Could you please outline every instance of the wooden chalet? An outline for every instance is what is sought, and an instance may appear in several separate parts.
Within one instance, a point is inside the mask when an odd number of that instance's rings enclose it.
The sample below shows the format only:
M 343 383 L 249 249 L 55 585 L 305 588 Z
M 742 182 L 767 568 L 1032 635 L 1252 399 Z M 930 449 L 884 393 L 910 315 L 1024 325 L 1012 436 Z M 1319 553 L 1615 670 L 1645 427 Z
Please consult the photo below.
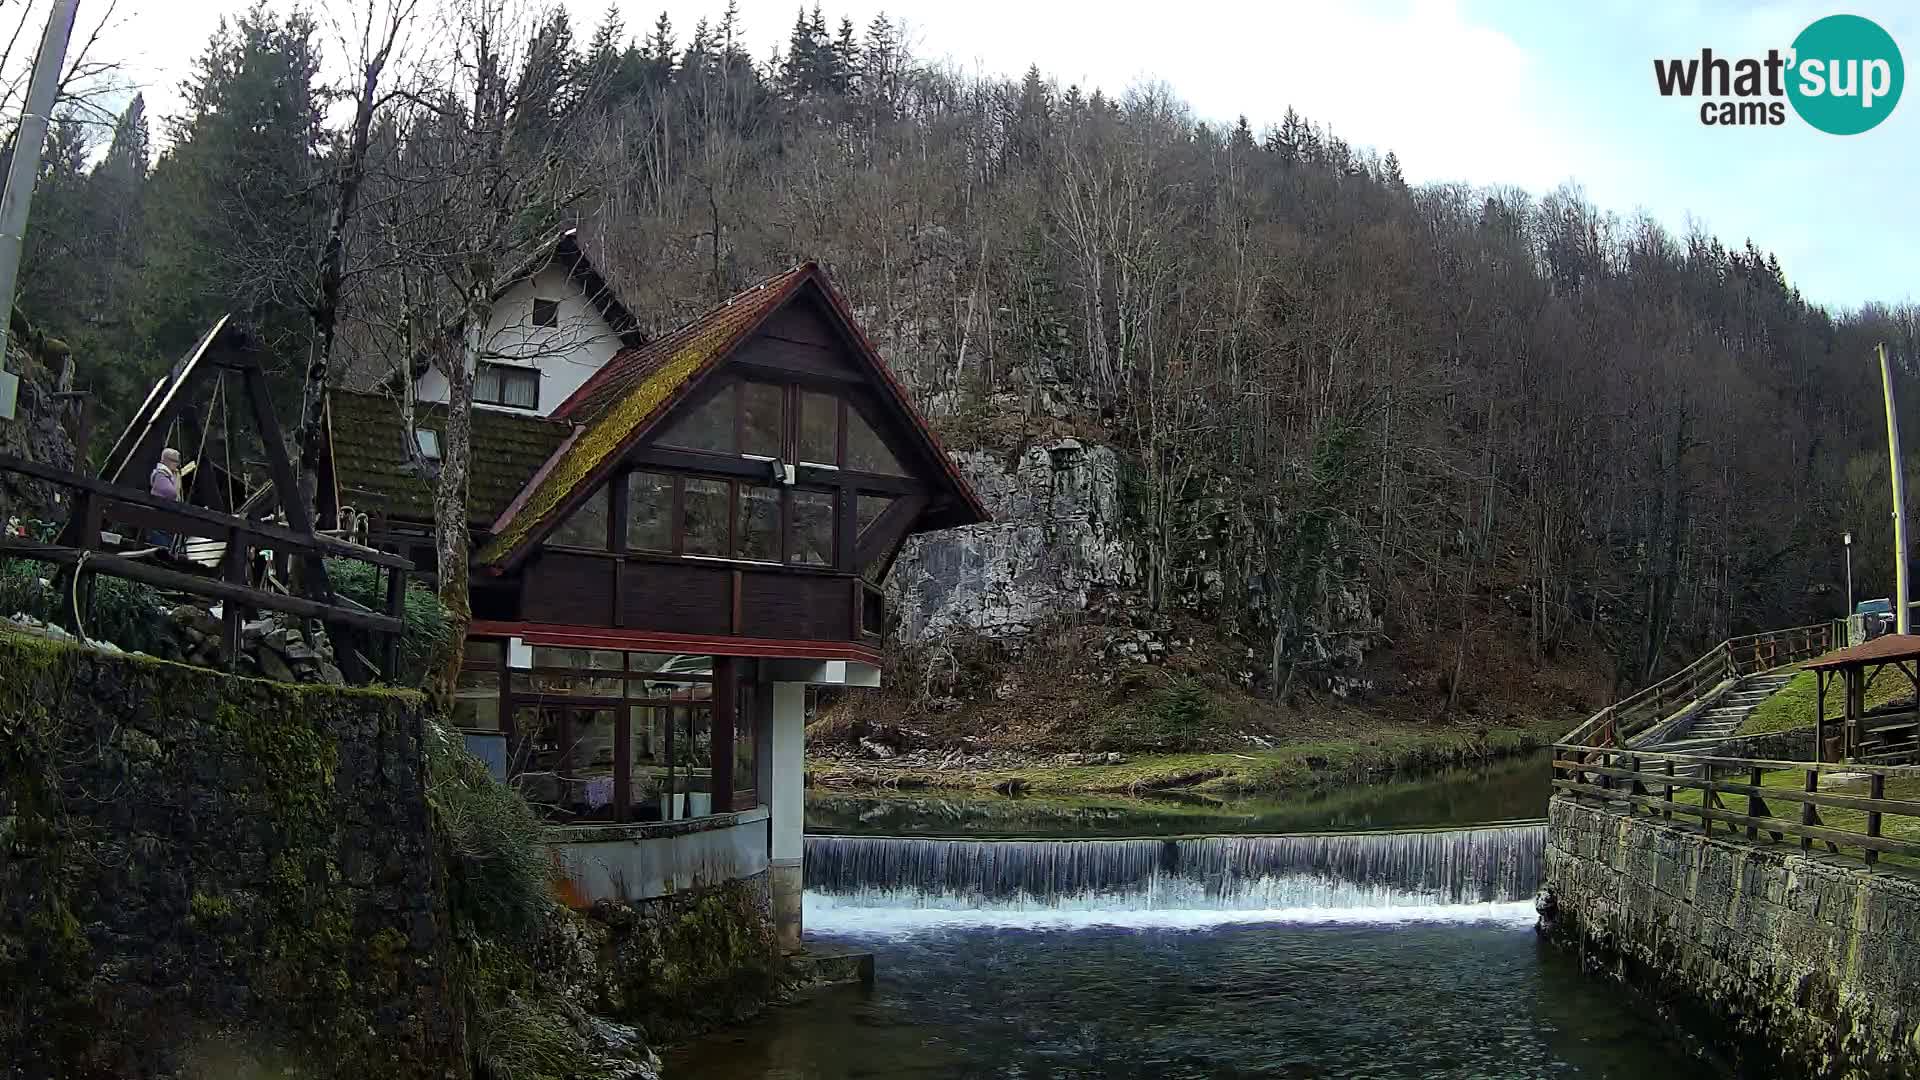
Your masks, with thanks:
M 737 835 L 707 838 L 697 861 L 710 871 L 719 850 L 742 877 L 765 865 L 784 932 L 798 933 L 801 742 L 805 685 L 877 686 L 886 614 L 880 584 L 904 541 L 915 533 L 985 522 L 987 514 L 818 265 L 807 263 L 756 284 L 667 335 L 644 341 L 569 233 L 497 296 L 487 340 L 500 343 L 476 373 L 470 513 L 472 622 L 457 715 L 470 743 L 566 827 L 568 864 L 584 897 L 684 887 L 673 858 L 639 851 L 650 838 L 681 843 L 698 821 Z M 431 567 L 432 488 L 444 429 L 444 380 L 428 371 L 415 378 L 417 427 L 405 430 L 396 394 L 333 393 L 322 515 L 333 526 L 367 515 L 374 538 Z M 754 829 L 768 838 L 763 855 L 752 851 Z

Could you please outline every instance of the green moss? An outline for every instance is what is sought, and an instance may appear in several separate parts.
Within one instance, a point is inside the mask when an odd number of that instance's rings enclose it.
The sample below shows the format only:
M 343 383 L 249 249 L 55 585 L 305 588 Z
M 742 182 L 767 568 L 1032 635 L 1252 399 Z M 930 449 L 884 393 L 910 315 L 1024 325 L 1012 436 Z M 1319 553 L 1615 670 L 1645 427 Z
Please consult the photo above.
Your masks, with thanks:
M 231 900 L 222 896 L 211 896 L 195 890 L 190 901 L 191 918 L 194 922 L 204 925 L 216 925 L 232 918 L 235 913 L 235 907 Z
M 227 820 L 255 822 L 267 859 L 259 881 L 225 876 L 235 854 L 136 835 L 136 869 L 173 862 L 198 886 L 180 899 L 195 971 L 241 973 L 261 997 L 276 1002 L 273 1036 L 324 1054 L 328 1073 L 390 1076 L 397 1051 L 366 1035 L 375 1030 L 353 973 L 366 969 L 370 945 L 354 932 L 356 893 L 343 887 L 337 863 L 341 814 L 340 747 L 328 732 L 343 711 L 367 723 L 370 737 L 398 731 L 423 699 L 415 693 L 289 687 L 146 658 L 117 656 L 19 635 L 0 633 L 0 782 L 14 821 L 10 858 L 0 861 L 0 894 L 44 897 L 38 913 L 0 930 L 0 985 L 36 987 L 29 1010 L 0 1013 L 0 1046 L 78 1065 L 132 1033 L 120 1029 L 138 1018 L 100 1014 L 96 996 L 80 991 L 94 974 L 88 935 L 113 898 L 100 895 L 102 807 L 139 791 L 158 770 L 227 801 Z M 124 769 L 111 794 L 81 788 L 75 774 L 110 776 Z M 75 701 L 112 702 L 112 725 L 99 709 L 74 708 Z M 149 902 L 165 904 L 164 889 Z
M 651 914 L 616 932 L 618 1012 L 645 1026 L 655 1038 L 677 1039 L 720 1022 L 744 1018 L 763 1008 L 779 977 L 779 954 L 772 927 L 748 882 L 732 881 L 694 893 L 653 903 Z

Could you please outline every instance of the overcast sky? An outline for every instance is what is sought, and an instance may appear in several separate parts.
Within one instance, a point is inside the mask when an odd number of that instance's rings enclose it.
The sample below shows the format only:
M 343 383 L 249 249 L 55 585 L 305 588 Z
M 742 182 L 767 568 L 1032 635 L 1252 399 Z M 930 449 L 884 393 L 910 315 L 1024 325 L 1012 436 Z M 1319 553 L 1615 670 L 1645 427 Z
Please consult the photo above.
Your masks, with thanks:
M 1840 8 L 1822 4 L 1495 0 L 1316 3 L 1185 0 L 1174 4 L 1071 0 L 851 0 L 824 5 L 831 23 L 848 14 L 862 27 L 880 9 L 909 22 L 918 54 L 990 73 L 1018 74 L 1031 62 L 1061 81 L 1116 92 L 1141 79 L 1165 80 L 1205 119 L 1231 120 L 1244 112 L 1257 129 L 1278 120 L 1289 104 L 1358 145 L 1397 152 L 1409 180 L 1519 185 L 1538 193 L 1574 179 L 1599 206 L 1626 215 L 1644 208 L 1677 232 L 1696 220 L 1734 246 L 1750 238 L 1778 254 L 1790 278 L 1812 299 L 1835 306 L 1920 299 L 1920 217 L 1920 91 L 1869 133 L 1845 138 L 1821 134 L 1790 115 L 1785 127 L 1715 128 L 1700 124 L 1697 101 L 1660 98 L 1653 85 L 1653 58 L 1697 55 L 1704 45 L 1733 58 L 1787 47 L 1802 28 L 1819 17 L 1845 11 L 1875 19 L 1903 48 L 1908 64 L 1920 62 L 1920 4 L 1869 0 Z M 120 0 L 120 12 L 99 50 L 127 59 L 159 115 L 178 106 L 177 83 L 221 16 L 243 8 L 245 0 Z M 793 0 L 739 0 L 751 48 L 762 59 L 784 39 L 794 20 Z M 726 0 L 620 3 L 630 34 L 640 35 L 664 7 L 683 41 L 700 16 L 717 17 Z M 565 0 L 583 43 L 606 10 L 606 0 Z M 82 24 L 104 7 L 104 0 L 81 0 Z

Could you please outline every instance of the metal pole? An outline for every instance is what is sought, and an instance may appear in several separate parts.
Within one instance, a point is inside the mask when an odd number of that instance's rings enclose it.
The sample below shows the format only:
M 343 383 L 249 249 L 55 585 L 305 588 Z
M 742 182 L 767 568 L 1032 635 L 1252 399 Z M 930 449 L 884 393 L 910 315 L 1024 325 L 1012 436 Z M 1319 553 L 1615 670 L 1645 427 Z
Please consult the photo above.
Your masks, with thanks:
M 0 310 L 10 322 L 23 241 L 45 136 L 56 97 L 66 51 L 77 12 L 78 0 L 55 0 L 34 64 L 24 108 L 14 142 L 14 149 L 4 193 L 0 198 Z
M 1851 573 L 1851 549 L 1850 542 L 1845 545 L 1846 560 L 1846 599 L 1845 616 L 1850 619 L 1853 613 L 1854 600 L 1853 585 Z
M 1907 634 L 1910 628 L 1909 593 L 1909 567 L 1904 518 L 1903 482 L 1898 423 L 1893 392 L 1891 371 L 1886 349 L 1883 342 L 1877 349 L 1884 394 L 1889 447 L 1894 551 L 1896 575 L 1894 603 L 1896 633 Z

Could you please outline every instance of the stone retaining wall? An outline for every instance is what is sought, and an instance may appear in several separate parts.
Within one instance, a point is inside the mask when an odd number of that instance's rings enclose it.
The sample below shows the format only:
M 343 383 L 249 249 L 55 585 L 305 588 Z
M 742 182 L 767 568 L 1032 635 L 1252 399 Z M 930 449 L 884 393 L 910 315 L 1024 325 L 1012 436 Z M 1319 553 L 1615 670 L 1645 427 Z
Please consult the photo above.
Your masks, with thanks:
M 1662 1012 L 1710 1035 L 1743 1075 L 1882 1078 L 1920 1073 L 1920 881 L 1896 871 L 1867 872 L 1857 860 L 1801 855 L 1796 845 L 1752 845 L 1639 816 L 1630 817 L 1557 795 L 1551 802 L 1546 871 L 1553 912 L 1544 921 L 1555 939 L 1579 951 L 1589 970 L 1614 977 L 1644 992 Z
M 445 972 L 448 920 L 424 791 L 419 694 L 285 685 L 0 632 L 0 989 L 0 1076 L 86 1078 L 243 1076 L 298 1061 L 300 1075 L 438 1079 L 464 1075 L 465 1033 Z

